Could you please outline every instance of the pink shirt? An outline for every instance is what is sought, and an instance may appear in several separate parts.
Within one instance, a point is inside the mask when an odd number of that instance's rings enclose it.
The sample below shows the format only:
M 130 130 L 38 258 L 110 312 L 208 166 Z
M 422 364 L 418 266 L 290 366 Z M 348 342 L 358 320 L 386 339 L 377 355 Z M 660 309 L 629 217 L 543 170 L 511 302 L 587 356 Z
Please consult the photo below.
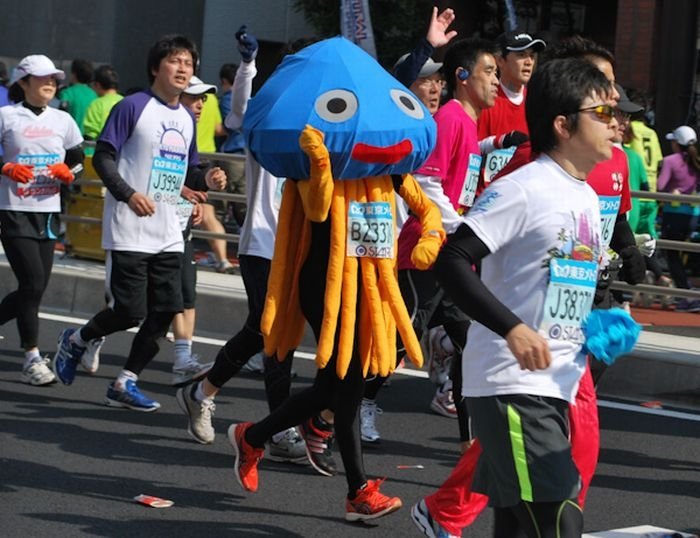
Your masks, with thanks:
M 434 116 L 437 126 L 437 139 L 435 148 L 421 168 L 416 171 L 417 175 L 436 177 L 441 180 L 444 193 L 449 199 L 453 210 L 462 212 L 468 208 L 460 206 L 459 201 L 465 181 L 471 155 L 480 156 L 476 122 L 468 116 L 459 102 L 453 99 L 440 108 Z M 410 260 L 411 251 L 420 237 L 421 229 L 420 222 L 411 215 L 402 228 L 398 243 L 398 269 L 416 269 Z

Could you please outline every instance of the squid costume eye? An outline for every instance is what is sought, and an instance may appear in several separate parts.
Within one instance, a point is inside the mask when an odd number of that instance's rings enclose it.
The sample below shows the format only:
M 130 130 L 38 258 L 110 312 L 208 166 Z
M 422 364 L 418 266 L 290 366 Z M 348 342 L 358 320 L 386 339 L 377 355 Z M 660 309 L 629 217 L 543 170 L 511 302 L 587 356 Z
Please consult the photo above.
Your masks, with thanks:
M 316 113 L 323 119 L 329 122 L 336 123 L 346 122 L 356 114 L 358 107 L 358 102 L 356 96 L 350 91 L 340 89 L 336 89 L 325 92 L 316 99 L 315 106 Z
M 401 89 L 392 89 L 390 92 L 390 96 L 399 109 L 405 114 L 410 117 L 419 120 L 425 117 L 424 109 L 413 95 Z

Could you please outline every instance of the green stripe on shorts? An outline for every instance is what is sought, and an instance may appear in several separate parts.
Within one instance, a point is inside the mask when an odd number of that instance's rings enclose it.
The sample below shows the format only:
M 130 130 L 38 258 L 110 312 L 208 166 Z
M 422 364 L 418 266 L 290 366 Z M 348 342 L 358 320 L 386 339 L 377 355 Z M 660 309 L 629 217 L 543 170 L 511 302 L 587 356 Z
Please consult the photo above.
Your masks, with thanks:
M 521 500 L 531 502 L 533 501 L 532 486 L 530 480 L 526 457 L 522 427 L 521 418 L 517 410 L 511 405 L 507 405 L 507 412 L 512 453 L 520 488 Z

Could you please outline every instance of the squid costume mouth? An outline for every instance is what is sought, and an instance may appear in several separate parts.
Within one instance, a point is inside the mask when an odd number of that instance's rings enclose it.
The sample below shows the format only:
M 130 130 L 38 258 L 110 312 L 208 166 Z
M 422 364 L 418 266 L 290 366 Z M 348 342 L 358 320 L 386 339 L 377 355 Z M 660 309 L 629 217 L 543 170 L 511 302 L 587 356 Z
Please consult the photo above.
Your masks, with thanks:
M 395 164 L 401 161 L 413 151 L 413 145 L 410 140 L 406 139 L 394 145 L 383 147 L 376 146 L 363 143 L 357 143 L 353 148 L 351 156 L 354 160 L 370 164 Z

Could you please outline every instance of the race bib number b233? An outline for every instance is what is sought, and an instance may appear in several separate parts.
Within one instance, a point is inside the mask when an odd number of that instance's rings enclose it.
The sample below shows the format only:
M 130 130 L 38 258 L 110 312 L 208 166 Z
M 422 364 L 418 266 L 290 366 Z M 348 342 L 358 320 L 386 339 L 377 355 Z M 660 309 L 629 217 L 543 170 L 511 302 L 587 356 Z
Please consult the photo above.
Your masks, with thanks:
M 548 285 L 545 299 L 543 320 L 540 326 L 540 334 L 552 340 L 568 341 L 579 344 L 583 343 L 585 339 L 581 327 L 583 321 L 591 309 L 597 282 L 598 266 L 596 262 L 574 260 L 559 258 L 553 258 L 550 262 L 550 281 Z
M 375 202 L 363 203 L 352 201 L 349 206 L 347 225 L 346 255 L 352 257 L 394 258 L 394 230 L 392 210 L 389 202 Z

